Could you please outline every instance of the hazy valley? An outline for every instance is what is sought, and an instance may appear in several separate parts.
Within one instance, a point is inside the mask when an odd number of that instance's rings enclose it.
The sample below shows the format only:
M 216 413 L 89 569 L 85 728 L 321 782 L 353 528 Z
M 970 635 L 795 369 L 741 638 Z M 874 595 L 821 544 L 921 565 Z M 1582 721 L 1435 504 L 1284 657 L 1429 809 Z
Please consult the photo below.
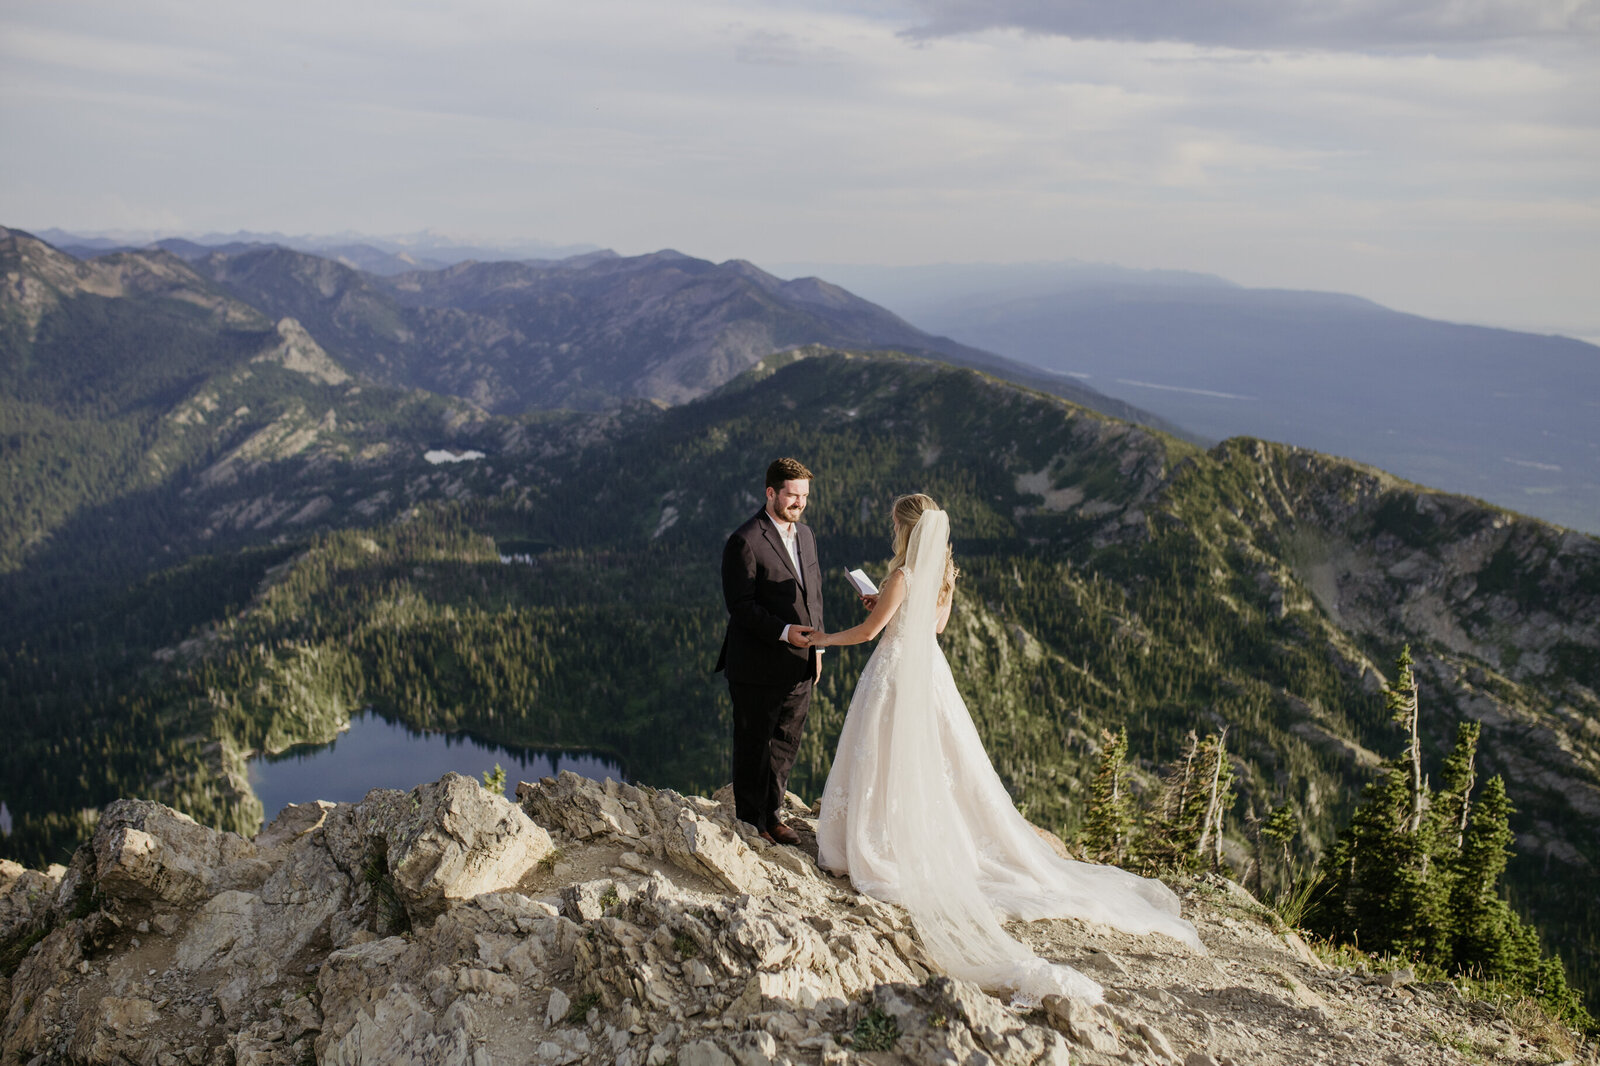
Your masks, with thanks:
M 1600 532 L 1600 350 L 1580 340 L 1430 320 L 1341 294 L 1245 288 L 1214 276 L 1174 271 L 1138 271 L 1095 264 L 1049 263 L 1008 266 L 873 268 L 805 264 L 938 333 L 1080 379 L 1213 441 L 1240 434 L 1279 440 L 1367 462 L 1424 484 L 1445 488 L 1592 533 Z

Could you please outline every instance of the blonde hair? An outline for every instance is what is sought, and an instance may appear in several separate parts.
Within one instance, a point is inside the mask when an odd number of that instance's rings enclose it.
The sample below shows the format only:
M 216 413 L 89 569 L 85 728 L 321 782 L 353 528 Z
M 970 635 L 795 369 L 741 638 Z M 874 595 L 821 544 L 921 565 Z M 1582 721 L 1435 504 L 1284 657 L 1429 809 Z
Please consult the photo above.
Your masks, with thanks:
M 898 497 L 892 505 L 891 512 L 895 527 L 892 535 L 893 557 L 888 571 L 892 574 L 906 563 L 911 534 L 922 514 L 926 511 L 939 509 L 935 501 L 924 493 L 914 493 Z M 960 572 L 953 564 L 953 547 L 946 545 L 945 572 L 938 598 L 941 605 L 950 601 L 953 595 L 955 581 Z

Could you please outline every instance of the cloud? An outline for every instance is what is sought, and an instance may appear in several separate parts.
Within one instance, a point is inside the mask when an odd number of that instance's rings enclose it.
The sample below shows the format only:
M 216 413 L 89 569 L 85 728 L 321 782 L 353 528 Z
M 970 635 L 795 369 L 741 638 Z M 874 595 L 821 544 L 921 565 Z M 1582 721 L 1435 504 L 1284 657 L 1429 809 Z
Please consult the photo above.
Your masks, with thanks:
M 401 233 L 431 225 L 470 235 L 608 244 L 625 253 L 672 247 L 713 258 L 879 262 L 1089 259 L 1222 273 L 1244 283 L 1354 291 L 1408 311 L 1564 324 L 1589 322 L 1600 258 L 1600 73 L 1585 37 L 1527 37 L 1551 18 L 1570 27 L 1592 21 L 1592 4 L 1521 10 L 1459 0 L 1457 22 L 1525 36 L 1508 47 L 1397 48 L 1395 7 L 1236 7 L 1231 41 L 1305 38 L 1319 9 L 1322 45 L 1359 23 L 1389 47 L 1220 47 L 1206 42 L 1090 39 L 1087 5 L 860 0 L 589 0 L 577 5 L 544 0 L 296 0 L 195 9 L 190 0 L 80 0 L 0 6 L 0 157 L 0 222 L 36 228 L 122 225 L 161 211 L 196 230 Z M 958 17 L 1018 29 L 907 37 L 905 25 Z M 1172 23 L 1196 38 L 1210 23 L 1170 0 Z M 1441 22 L 1445 8 L 1417 8 L 1413 23 Z M 1134 16 L 1106 7 L 1095 32 Z M 1121 0 L 1148 15 L 1152 0 Z M 1218 0 L 1192 0 L 1214 16 Z
M 1356 51 L 1466 45 L 1569 36 L 1600 37 L 1600 0 L 1177 0 L 912 0 L 926 20 L 904 31 L 907 37 L 929 39 L 1003 28 L 1089 40 L 1172 41 L 1246 49 L 1301 48 Z
M 752 29 L 745 33 L 735 48 L 735 57 L 740 63 L 775 66 L 798 66 L 806 64 L 829 64 L 838 62 L 841 57 L 837 50 L 822 46 L 785 31 L 764 29 Z

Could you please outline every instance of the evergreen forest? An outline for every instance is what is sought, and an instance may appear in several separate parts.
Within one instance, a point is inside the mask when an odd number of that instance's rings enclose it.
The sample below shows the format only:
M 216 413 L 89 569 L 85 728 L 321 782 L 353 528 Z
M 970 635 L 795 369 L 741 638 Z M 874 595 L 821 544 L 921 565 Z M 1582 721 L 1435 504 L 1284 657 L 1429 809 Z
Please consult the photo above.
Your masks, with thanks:
M 860 566 L 879 577 L 889 556 L 887 507 L 903 491 L 926 491 L 949 510 L 962 578 L 943 646 L 996 767 L 1027 817 L 1098 855 L 1151 869 L 1222 868 L 1271 897 L 1316 881 L 1303 909 L 1309 928 L 1445 967 L 1467 962 L 1554 984 L 1558 970 L 1593 1010 L 1600 1002 L 1600 905 L 1590 890 L 1600 833 L 1600 541 L 1313 452 L 1243 438 L 1204 448 L 975 371 L 893 353 L 804 348 L 772 356 L 710 394 L 675 407 L 633 403 L 597 413 L 488 414 L 467 401 L 355 379 L 294 322 L 273 322 L 201 278 L 173 274 L 180 289 L 109 296 L 55 289 L 36 307 L 5 306 L 0 354 L 0 708 L 10 741 L 0 753 L 4 856 L 33 864 L 61 860 L 88 835 L 98 807 L 121 795 L 161 799 L 205 822 L 251 834 L 269 817 L 247 785 L 249 758 L 331 738 L 366 710 L 421 730 L 468 732 L 499 744 L 603 751 L 644 783 L 706 793 L 724 783 L 731 735 L 725 686 L 712 671 L 725 624 L 716 569 L 723 537 L 758 506 L 762 470 L 777 454 L 798 456 L 817 474 L 807 515 L 829 576 L 827 627 L 854 625 L 862 613 L 840 570 Z M 791 786 L 809 800 L 819 795 L 866 646 L 830 653 Z M 1400 895 L 1347 872 L 1400 845 L 1406 857 L 1383 865 L 1412 880 Z M 1395 692 L 1423 709 L 1397 730 Z

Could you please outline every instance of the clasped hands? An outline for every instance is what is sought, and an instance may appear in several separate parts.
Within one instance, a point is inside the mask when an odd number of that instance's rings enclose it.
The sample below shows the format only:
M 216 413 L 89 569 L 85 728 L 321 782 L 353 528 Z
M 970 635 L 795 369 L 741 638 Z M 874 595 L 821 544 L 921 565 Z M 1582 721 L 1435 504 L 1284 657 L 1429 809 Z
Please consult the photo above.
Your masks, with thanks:
M 789 626 L 787 640 L 793 645 L 800 648 L 827 647 L 827 634 L 813 627 L 799 626 Z M 862 604 L 869 612 L 875 609 L 879 597 L 874 595 L 860 597 Z

